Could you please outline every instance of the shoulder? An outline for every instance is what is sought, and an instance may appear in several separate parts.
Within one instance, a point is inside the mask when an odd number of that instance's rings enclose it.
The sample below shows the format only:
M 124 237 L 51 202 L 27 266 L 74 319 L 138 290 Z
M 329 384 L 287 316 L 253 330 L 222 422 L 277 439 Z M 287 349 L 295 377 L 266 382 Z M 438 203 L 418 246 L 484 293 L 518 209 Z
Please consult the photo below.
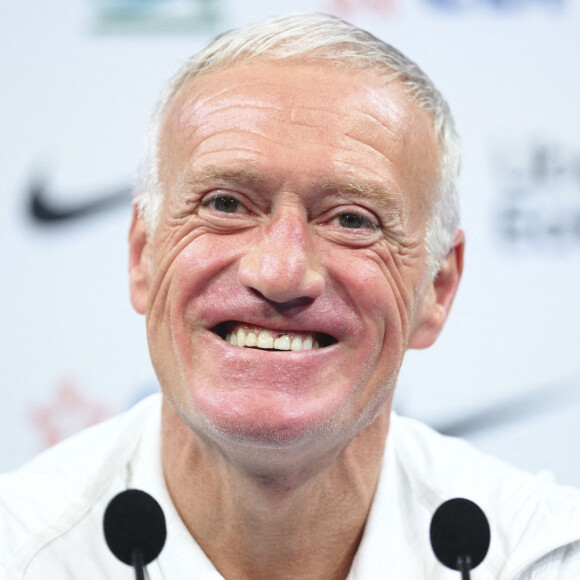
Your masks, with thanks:
M 7 566 L 16 559 L 23 560 L 75 526 L 110 489 L 116 479 L 122 479 L 132 456 L 137 448 L 147 417 L 159 409 L 159 396 L 153 396 L 141 402 L 127 412 L 84 431 L 51 448 L 17 470 L 0 475 L 0 567 Z
M 464 497 L 476 502 L 485 512 L 490 524 L 492 539 L 488 556 L 484 564 L 499 578 L 517 578 L 533 563 L 558 550 L 562 553 L 577 553 L 580 536 L 580 490 L 556 484 L 548 473 L 531 475 L 491 456 L 481 453 L 465 441 L 441 435 L 420 422 L 393 415 L 393 436 L 394 455 L 397 466 L 404 474 L 412 488 L 412 493 L 430 514 L 444 501 L 453 497 Z

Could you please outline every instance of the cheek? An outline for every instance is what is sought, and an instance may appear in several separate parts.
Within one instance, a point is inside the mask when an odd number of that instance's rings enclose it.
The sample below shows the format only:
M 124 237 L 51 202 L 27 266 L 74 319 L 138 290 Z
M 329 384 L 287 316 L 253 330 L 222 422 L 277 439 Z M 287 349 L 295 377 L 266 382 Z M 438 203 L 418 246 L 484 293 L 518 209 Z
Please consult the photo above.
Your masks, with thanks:
M 160 261 L 153 276 L 155 292 L 150 295 L 147 316 L 147 332 L 152 361 L 161 384 L 166 385 L 181 385 L 186 372 L 184 364 L 192 364 L 197 352 L 192 347 L 192 341 L 197 335 L 196 331 L 199 326 L 203 326 L 204 311 L 210 310 L 211 303 L 224 301 L 233 290 L 232 262 L 236 259 L 235 247 L 227 242 L 226 238 L 205 233 L 191 232 L 188 237 L 180 238 L 173 251 Z
M 341 285 L 345 288 L 354 307 L 362 318 L 369 318 L 377 322 L 381 320 L 396 323 L 397 319 L 405 319 L 405 307 L 401 308 L 405 302 L 402 289 L 402 278 L 389 252 L 351 250 L 334 257 L 333 262 L 334 277 L 341 281 Z
M 180 237 L 170 250 L 158 260 L 153 273 L 153 281 L 147 309 L 147 324 L 150 343 L 168 345 L 172 343 L 172 336 L 175 325 L 182 322 L 187 305 L 194 298 L 206 291 L 219 272 L 226 270 L 231 259 L 225 246 L 214 240 L 210 241 L 211 235 L 191 231 Z M 220 300 L 223 289 L 219 289 L 214 296 L 214 300 Z
M 156 273 L 159 279 L 159 288 L 168 287 L 169 291 L 168 300 L 172 302 L 180 297 L 187 298 L 194 297 L 207 289 L 210 282 L 218 278 L 237 258 L 238 251 L 235 242 L 226 236 L 218 236 L 206 232 L 199 233 L 193 232 L 188 238 L 180 242 L 174 255 L 169 257 L 167 264 Z
M 174 285 L 178 302 L 173 307 L 184 307 L 189 303 L 197 305 L 198 310 L 197 315 L 203 316 L 204 307 L 212 304 L 226 302 L 234 295 L 239 294 L 239 284 L 237 280 L 237 265 L 243 251 L 244 243 L 236 236 L 218 235 L 207 233 L 198 237 L 183 250 L 176 261 Z

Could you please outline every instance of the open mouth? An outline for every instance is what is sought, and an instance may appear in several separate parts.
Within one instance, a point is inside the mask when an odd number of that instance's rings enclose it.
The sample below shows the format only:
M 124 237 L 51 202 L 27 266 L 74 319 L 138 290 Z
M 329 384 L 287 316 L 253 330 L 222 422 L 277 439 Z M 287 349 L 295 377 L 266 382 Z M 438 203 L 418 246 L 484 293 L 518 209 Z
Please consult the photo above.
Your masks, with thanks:
M 261 327 L 257 327 L 234 321 L 230 321 L 219 324 L 211 330 L 227 342 L 235 346 L 265 350 L 292 351 L 296 352 L 324 348 L 336 343 L 337 339 L 327 334 L 318 332 L 298 331 L 287 331 L 273 330 Z

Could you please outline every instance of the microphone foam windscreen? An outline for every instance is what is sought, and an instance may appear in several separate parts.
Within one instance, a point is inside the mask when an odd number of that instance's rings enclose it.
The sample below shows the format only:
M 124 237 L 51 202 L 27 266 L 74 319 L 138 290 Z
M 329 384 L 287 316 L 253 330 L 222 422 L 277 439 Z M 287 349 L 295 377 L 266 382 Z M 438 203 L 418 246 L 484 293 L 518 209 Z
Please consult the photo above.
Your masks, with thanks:
M 143 557 L 143 564 L 147 565 L 158 556 L 162 549 L 166 539 L 166 526 L 165 519 L 162 509 L 155 499 L 145 492 L 135 489 L 130 489 L 120 493 L 111 500 L 106 509 L 103 523 L 106 542 L 110 549 L 117 558 L 128 565 L 132 565 L 132 555 L 134 550 L 139 550 Z
M 458 557 L 470 557 L 470 568 L 474 568 L 480 564 L 486 556 L 490 542 L 490 528 L 486 516 L 479 506 L 470 500 L 462 498 L 456 498 L 444 502 L 436 511 L 432 519 L 430 529 L 430 539 L 433 550 L 438 560 L 447 567 L 459 571 Z

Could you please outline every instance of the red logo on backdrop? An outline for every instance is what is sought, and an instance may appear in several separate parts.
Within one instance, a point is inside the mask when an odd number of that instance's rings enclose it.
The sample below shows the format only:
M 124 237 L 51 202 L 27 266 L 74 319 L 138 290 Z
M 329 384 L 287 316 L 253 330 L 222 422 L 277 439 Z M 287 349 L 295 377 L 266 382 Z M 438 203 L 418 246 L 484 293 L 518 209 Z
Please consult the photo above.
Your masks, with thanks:
M 107 405 L 100 401 L 95 401 L 86 396 L 79 384 L 71 380 L 65 379 L 57 384 L 49 401 L 43 404 L 34 404 L 30 411 L 30 418 L 38 434 L 43 448 L 49 447 L 77 432 L 112 416 L 113 412 Z
M 390 13 L 398 0 L 330 0 L 328 3 L 328 11 L 331 13 L 344 18 L 350 17 L 353 13 L 365 10 L 372 12 L 378 15 L 384 15 Z

